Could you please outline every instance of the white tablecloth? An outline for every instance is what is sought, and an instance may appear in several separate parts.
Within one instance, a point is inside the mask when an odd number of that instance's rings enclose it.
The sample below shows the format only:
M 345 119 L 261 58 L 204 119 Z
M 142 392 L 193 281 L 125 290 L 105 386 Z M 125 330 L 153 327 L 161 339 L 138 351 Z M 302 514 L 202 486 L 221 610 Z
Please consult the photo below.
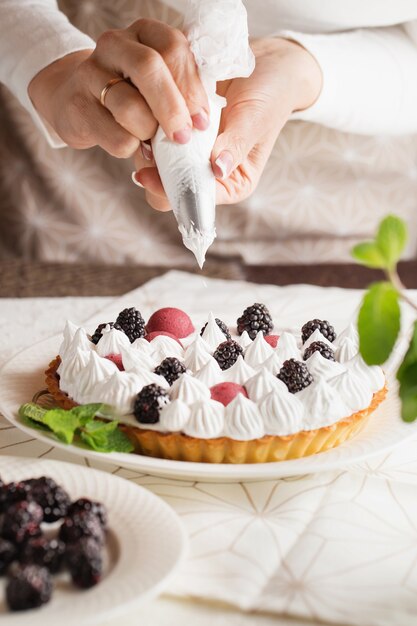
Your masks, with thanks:
M 150 604 L 141 611 L 140 623 L 156 625 L 195 622 L 199 624 L 258 624 L 287 623 L 282 613 L 300 619 L 366 626 L 410 625 L 417 617 L 417 444 L 412 439 L 388 453 L 344 470 L 282 480 L 229 484 L 209 484 L 157 478 L 118 468 L 105 462 L 95 465 L 143 485 L 166 500 L 180 515 L 188 531 L 191 547 L 189 557 L 167 591 L 169 595 Z M 331 320 L 339 330 L 355 313 L 362 294 L 358 291 L 299 286 L 281 288 L 205 279 L 177 272 L 171 272 L 120 298 L 80 298 L 0 300 L 1 359 L 7 360 L 17 350 L 61 330 L 66 319 L 80 323 L 104 308 L 106 322 L 125 305 L 138 306 L 145 316 L 161 306 L 181 306 L 199 322 L 203 322 L 209 310 L 230 312 L 229 322 L 247 305 L 255 301 L 264 301 L 272 308 L 277 325 L 297 327 L 309 317 L 322 317 Z M 3 453 L 59 459 L 79 463 L 84 461 L 30 438 L 1 419 L 0 449 Z M 131 615 L 122 622 L 127 625 L 138 623 L 138 616 Z

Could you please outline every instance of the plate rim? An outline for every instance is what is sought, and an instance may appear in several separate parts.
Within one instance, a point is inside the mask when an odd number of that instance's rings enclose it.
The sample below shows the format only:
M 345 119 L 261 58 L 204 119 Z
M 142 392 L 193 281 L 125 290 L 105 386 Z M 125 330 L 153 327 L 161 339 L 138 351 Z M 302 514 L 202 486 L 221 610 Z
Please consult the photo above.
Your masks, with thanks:
M 171 506 L 160 497 L 145 487 L 120 476 L 102 470 L 55 459 L 32 457 L 24 457 L 12 455 L 0 455 L 0 463 L 7 460 L 30 465 L 34 463 L 47 466 L 60 465 L 66 472 L 66 467 L 70 467 L 75 477 L 80 469 L 84 473 L 97 475 L 100 480 L 113 481 L 130 484 L 130 488 L 137 489 L 156 506 L 161 507 L 170 518 L 170 528 L 174 522 L 178 540 L 175 544 L 178 550 L 175 562 L 169 571 L 153 586 L 144 592 L 138 595 L 131 596 L 130 600 L 108 607 L 103 611 L 84 617 L 77 618 L 77 623 L 81 626 L 95 626 L 98 620 L 108 621 L 119 616 L 126 615 L 130 611 L 157 596 L 166 588 L 185 560 L 189 549 L 189 544 L 187 532 L 179 516 Z M 21 613 L 11 612 L 0 615 L 0 624 L 5 617 L 17 626 L 25 623 L 34 614 L 30 611 L 20 612 Z M 73 624 L 72 618 L 68 619 L 62 614 L 59 619 L 61 624 Z M 123 529 L 111 528 L 112 532 L 119 538 Z M 44 624 L 48 626 L 47 615 Z M 42 613 L 42 618 L 46 614 Z
M 296 467 L 301 462 L 305 464 L 313 458 L 324 458 L 331 450 L 307 457 L 276 462 L 247 464 L 217 464 L 189 462 L 150 457 L 131 453 L 102 453 L 70 444 L 65 444 L 57 440 L 53 436 L 29 427 L 22 423 L 17 416 L 9 414 L 3 405 L 0 396 L 0 411 L 8 421 L 21 431 L 31 435 L 38 440 L 78 456 L 90 458 L 103 463 L 107 462 L 130 469 L 134 469 L 151 475 L 186 481 L 196 477 L 203 482 L 226 482 L 257 481 L 293 477 L 341 469 L 389 451 L 416 435 L 417 429 L 417 424 L 407 423 L 399 421 L 399 428 L 404 429 L 404 436 L 379 448 L 359 453 L 352 459 L 347 459 L 345 463 L 339 459 L 327 460 L 322 466 L 301 468 Z M 3 382 L 3 374 L 13 362 L 27 352 L 31 351 L 38 346 L 60 338 L 60 332 L 43 339 L 18 351 L 0 367 L 0 392 Z M 130 462 L 129 459 L 135 459 L 139 462 Z M 342 445 L 350 445 L 349 441 Z M 393 393 L 391 388 L 388 393 Z

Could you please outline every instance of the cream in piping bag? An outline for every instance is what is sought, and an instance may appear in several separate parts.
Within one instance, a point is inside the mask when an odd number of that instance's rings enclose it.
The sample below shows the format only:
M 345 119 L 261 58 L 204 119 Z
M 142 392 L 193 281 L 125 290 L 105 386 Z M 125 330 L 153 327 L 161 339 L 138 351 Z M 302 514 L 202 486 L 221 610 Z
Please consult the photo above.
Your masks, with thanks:
M 204 264 L 206 252 L 216 237 L 215 222 L 215 178 L 211 168 L 210 157 L 218 132 L 222 107 L 225 105 L 225 99 L 216 94 L 216 82 L 228 79 L 249 76 L 254 68 L 254 58 L 248 42 L 247 16 L 245 8 L 241 0 L 189 0 L 185 14 L 184 29 L 196 61 L 202 83 L 207 93 L 210 110 L 210 123 L 208 129 L 204 131 L 193 129 L 191 140 L 186 144 L 180 144 L 170 141 L 160 126 L 152 142 L 153 153 L 164 188 L 173 210 L 185 246 L 193 252 L 200 267 Z

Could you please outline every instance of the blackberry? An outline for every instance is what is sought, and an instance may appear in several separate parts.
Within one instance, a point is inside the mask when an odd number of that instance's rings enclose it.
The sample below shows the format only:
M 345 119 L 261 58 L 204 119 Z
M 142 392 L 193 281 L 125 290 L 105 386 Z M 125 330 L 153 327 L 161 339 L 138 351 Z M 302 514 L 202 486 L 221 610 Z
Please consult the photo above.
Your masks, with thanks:
M 304 363 L 291 358 L 291 359 L 285 361 L 277 376 L 282 381 L 285 383 L 291 393 L 295 393 L 309 386 L 313 381 L 313 377 Z
M 94 344 L 98 344 L 102 336 L 102 332 L 106 326 L 110 326 L 110 328 L 114 328 L 118 330 L 123 330 L 118 323 L 109 322 L 105 323 L 99 324 L 91 338 L 91 340 Z
M 43 513 L 42 509 L 36 502 L 30 501 L 20 501 L 9 506 L 4 516 L 2 527 L 2 536 L 6 539 L 14 543 L 19 545 L 31 538 L 41 535 L 40 524 L 43 518 Z
M 236 341 L 232 340 L 228 340 L 221 343 L 216 349 L 213 355 L 214 358 L 218 363 L 222 371 L 230 368 L 237 360 L 239 356 L 243 354 L 243 349 Z
M 48 602 L 51 597 L 53 585 L 49 571 L 45 568 L 40 567 L 36 565 L 30 565 L 22 566 L 15 564 L 9 572 L 9 580 L 6 589 L 6 600 L 9 607 L 12 611 L 26 610 L 38 607 Z
M 273 322 L 269 311 L 265 305 L 260 303 L 256 303 L 251 306 L 246 308 L 241 316 L 237 321 L 237 329 L 240 336 L 245 330 L 246 330 L 253 341 L 256 337 L 257 333 L 261 330 L 266 336 L 270 333 L 273 327 Z
M 227 340 L 231 339 L 231 335 L 229 330 L 227 326 L 221 319 L 217 318 L 215 318 L 217 325 L 225 336 Z M 202 328 L 200 332 L 201 337 L 202 336 L 207 326 L 207 322 Z
M 92 512 L 84 510 L 84 511 L 75 512 L 71 517 L 67 516 L 64 520 L 60 528 L 58 536 L 59 539 L 67 544 L 71 543 L 78 542 L 80 538 L 87 536 L 93 538 L 99 545 L 103 545 L 104 541 L 104 531 L 98 516 L 94 515 Z
M 186 372 L 186 366 L 180 361 L 174 357 L 166 357 L 154 370 L 155 373 L 164 377 L 171 386 L 182 374 Z
M 145 328 L 145 322 L 140 312 L 136 308 L 133 307 L 127 308 L 120 312 L 116 320 L 116 324 L 118 324 L 128 337 L 132 344 L 137 339 L 145 336 L 146 333 Z
M 20 556 L 20 562 L 24 564 L 39 565 L 37 566 L 45 567 L 52 573 L 57 573 L 61 568 L 65 551 L 65 545 L 62 541 L 55 539 L 48 540 L 46 537 L 39 537 L 29 540 L 23 547 Z
M 333 349 L 325 343 L 321 341 L 317 341 L 310 344 L 306 349 L 303 357 L 305 361 L 310 357 L 311 357 L 314 352 L 318 352 L 325 358 L 331 361 L 335 361 L 335 358 Z
M 29 485 L 24 480 L 19 482 L 12 482 L 5 485 L 3 484 L 0 490 L 0 512 L 5 512 L 10 505 L 17 502 L 24 500 L 30 499 L 29 493 L 30 489 Z
M 102 503 L 83 498 L 81 498 L 72 503 L 69 508 L 67 514 L 69 518 L 78 513 L 82 511 L 86 511 L 90 512 L 96 516 L 99 520 L 102 527 L 105 528 L 107 527 L 107 512 L 106 507 Z
M 316 318 L 309 321 L 302 326 L 302 341 L 304 344 L 317 328 L 321 333 L 329 342 L 333 342 L 336 338 L 336 334 L 334 329 L 332 325 L 326 320 L 321 320 Z
M 7 571 L 8 567 L 13 560 L 17 557 L 17 549 L 15 545 L 6 539 L 0 538 L 0 575 L 2 575 Z
M 159 415 L 161 408 L 169 402 L 169 397 L 167 391 L 155 384 L 150 384 L 143 387 L 141 391 L 138 393 L 134 402 L 134 414 L 138 422 L 145 424 L 155 423 L 159 421 Z
M 51 478 L 44 476 L 26 481 L 30 488 L 29 497 L 40 505 L 44 513 L 43 521 L 50 523 L 58 520 L 65 516 L 71 501 L 68 493 Z
M 77 543 L 71 544 L 67 547 L 66 558 L 66 564 L 70 572 L 73 583 L 81 588 L 88 588 L 93 586 L 99 582 L 101 578 L 103 569 L 103 561 L 100 548 L 96 542 L 90 537 L 82 537 Z

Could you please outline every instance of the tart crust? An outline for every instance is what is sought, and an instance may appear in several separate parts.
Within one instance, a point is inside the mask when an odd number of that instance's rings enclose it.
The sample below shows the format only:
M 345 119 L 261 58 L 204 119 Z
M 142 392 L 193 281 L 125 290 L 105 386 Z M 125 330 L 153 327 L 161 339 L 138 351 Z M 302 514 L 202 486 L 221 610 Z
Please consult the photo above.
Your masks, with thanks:
M 255 463 L 274 462 L 300 458 L 319 453 L 335 447 L 350 439 L 364 427 L 370 416 L 385 398 L 387 391 L 387 384 L 383 388 L 374 394 L 371 404 L 366 408 L 351 415 L 331 425 L 308 431 L 301 431 L 292 435 L 284 436 L 265 435 L 261 438 L 245 441 L 240 441 L 225 437 L 210 439 L 195 438 L 178 432 L 164 433 L 123 424 L 119 425 L 134 444 L 136 453 L 148 456 L 181 461 L 212 463 Z M 58 355 L 50 364 L 46 372 L 46 385 L 58 406 L 66 409 L 73 408 L 76 404 L 59 386 L 59 376 L 57 372 L 61 359 Z

